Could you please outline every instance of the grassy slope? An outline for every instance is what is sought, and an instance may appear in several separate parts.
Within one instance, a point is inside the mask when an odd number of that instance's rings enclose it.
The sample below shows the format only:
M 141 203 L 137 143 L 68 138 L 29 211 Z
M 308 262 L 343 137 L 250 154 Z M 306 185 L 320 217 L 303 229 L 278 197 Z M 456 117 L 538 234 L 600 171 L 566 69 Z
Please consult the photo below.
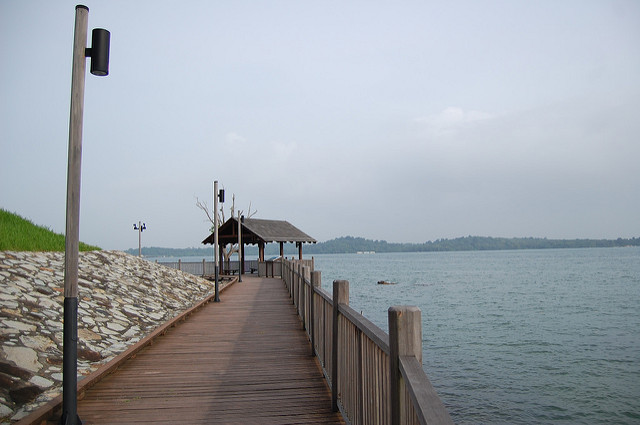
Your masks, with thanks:
M 65 251 L 65 239 L 64 235 L 55 233 L 45 227 L 36 225 L 16 214 L 0 209 L 0 250 L 25 251 Z M 91 246 L 80 242 L 80 251 L 100 250 L 99 247 Z

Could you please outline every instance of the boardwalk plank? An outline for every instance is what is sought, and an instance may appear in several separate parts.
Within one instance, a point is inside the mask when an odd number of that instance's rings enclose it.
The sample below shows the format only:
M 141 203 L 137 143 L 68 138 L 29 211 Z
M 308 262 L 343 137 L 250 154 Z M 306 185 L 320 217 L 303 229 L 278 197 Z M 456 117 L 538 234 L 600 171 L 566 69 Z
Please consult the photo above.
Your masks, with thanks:
M 221 303 L 211 303 L 168 332 L 112 374 L 87 391 L 78 406 L 78 412 L 85 425 L 100 424 L 184 423 L 191 424 L 345 424 L 340 414 L 331 412 L 330 391 L 315 359 L 309 356 L 309 344 L 281 279 L 246 278 L 226 290 Z

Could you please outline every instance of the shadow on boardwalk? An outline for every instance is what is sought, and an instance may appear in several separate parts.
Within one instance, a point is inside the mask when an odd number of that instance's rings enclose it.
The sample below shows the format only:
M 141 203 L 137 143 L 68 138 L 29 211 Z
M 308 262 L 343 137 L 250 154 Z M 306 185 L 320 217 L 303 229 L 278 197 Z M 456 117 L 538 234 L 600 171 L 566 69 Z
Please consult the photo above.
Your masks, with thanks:
M 79 402 L 78 412 L 85 425 L 94 424 L 176 423 L 191 424 L 209 423 L 222 424 L 345 424 L 340 414 L 331 412 L 330 392 L 316 361 L 310 354 L 310 346 L 281 279 L 253 278 L 247 277 L 221 294 L 221 303 L 210 303 L 189 317 L 187 321 L 172 329 L 109 376 L 87 391 L 83 400 Z

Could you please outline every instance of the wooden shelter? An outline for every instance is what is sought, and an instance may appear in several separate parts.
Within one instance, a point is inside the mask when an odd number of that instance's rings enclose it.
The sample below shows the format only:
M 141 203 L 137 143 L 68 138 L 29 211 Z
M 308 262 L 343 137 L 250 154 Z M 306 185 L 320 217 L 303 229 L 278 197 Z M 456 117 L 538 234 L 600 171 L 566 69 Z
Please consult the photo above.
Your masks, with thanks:
M 250 219 L 242 219 L 241 236 L 243 246 L 242 253 L 242 263 L 244 266 L 244 245 L 258 245 L 259 249 L 259 261 L 264 261 L 264 249 L 266 244 L 272 242 L 278 242 L 280 245 L 280 256 L 283 256 L 283 246 L 285 242 L 296 243 L 299 259 L 302 259 L 302 245 L 305 243 L 316 243 L 317 241 L 288 222 L 280 220 Z M 218 240 L 220 247 L 229 244 L 233 244 L 238 242 L 238 221 L 236 217 L 232 217 L 222 224 L 218 230 Z M 202 241 L 203 244 L 214 244 L 214 234 L 212 234 Z M 219 256 L 222 257 L 220 248 Z

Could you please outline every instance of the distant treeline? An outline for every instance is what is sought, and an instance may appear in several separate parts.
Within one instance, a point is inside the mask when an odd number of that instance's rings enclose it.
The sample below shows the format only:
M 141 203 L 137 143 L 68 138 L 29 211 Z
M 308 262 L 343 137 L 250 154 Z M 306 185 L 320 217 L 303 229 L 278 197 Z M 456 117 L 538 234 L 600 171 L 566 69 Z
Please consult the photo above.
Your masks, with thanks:
M 608 240 L 582 239 L 567 240 L 540 238 L 502 238 L 471 236 L 449 239 L 439 239 L 435 241 L 429 241 L 422 244 L 404 243 L 389 243 L 385 241 L 373 240 L 348 236 L 335 239 L 309 247 L 305 247 L 305 251 L 311 253 L 352 253 L 360 251 L 391 252 L 419 252 L 452 251 L 496 250 L 570 248 L 609 247 L 640 246 L 640 238 Z
M 371 240 L 358 237 L 346 236 L 311 245 L 305 244 L 302 251 L 306 254 L 353 253 L 371 251 L 380 253 L 387 252 L 424 252 L 447 251 L 500 250 L 574 248 L 618 247 L 633 246 L 640 246 L 640 238 L 635 237 L 628 239 L 619 238 L 614 240 L 600 239 L 573 239 L 521 238 L 502 238 L 471 236 L 449 239 L 440 239 L 419 244 L 413 243 L 389 243 L 383 240 Z M 149 257 L 176 257 L 199 256 L 204 258 L 212 256 L 213 251 L 211 245 L 204 248 L 189 248 L 181 249 L 150 247 L 142 248 L 142 255 Z M 269 256 L 279 255 L 279 244 L 274 243 L 266 245 L 265 254 Z M 284 249 L 285 255 L 293 255 L 298 252 L 294 244 L 285 244 Z M 258 251 L 257 246 L 247 246 L 245 255 L 257 255 Z M 125 251 L 130 254 L 137 255 L 138 250 L 134 248 Z

